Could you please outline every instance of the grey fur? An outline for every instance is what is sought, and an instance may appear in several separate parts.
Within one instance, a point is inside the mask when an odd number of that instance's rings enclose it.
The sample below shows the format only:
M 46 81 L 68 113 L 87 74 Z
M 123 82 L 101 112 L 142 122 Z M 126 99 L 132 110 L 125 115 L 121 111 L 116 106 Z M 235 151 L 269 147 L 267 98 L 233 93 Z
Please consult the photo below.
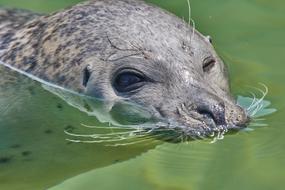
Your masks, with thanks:
M 83 3 L 66 10 L 45 16 L 37 16 L 33 19 L 26 18 L 25 23 L 22 21 L 15 25 L 11 24 L 0 29 L 0 60 L 12 66 L 32 74 L 44 80 L 78 92 L 83 93 L 106 100 L 115 102 L 123 99 L 140 104 L 149 109 L 155 116 L 176 122 L 189 129 L 183 129 L 190 135 L 196 131 L 203 136 L 209 136 L 217 126 L 223 126 L 223 129 L 238 128 L 245 125 L 248 119 L 243 109 L 237 106 L 230 93 L 226 67 L 215 51 L 208 39 L 196 30 L 190 42 L 190 38 L 193 28 L 179 18 L 157 7 L 138 0 L 97 0 Z M 111 82 L 117 69 L 128 67 L 135 68 L 152 79 L 135 93 L 119 93 L 114 90 Z M 209 71 L 203 71 L 203 62 L 209 58 L 215 60 L 215 66 Z M 87 82 L 83 75 L 87 68 L 90 73 L 90 78 Z M 10 20 L 12 24 L 16 21 Z

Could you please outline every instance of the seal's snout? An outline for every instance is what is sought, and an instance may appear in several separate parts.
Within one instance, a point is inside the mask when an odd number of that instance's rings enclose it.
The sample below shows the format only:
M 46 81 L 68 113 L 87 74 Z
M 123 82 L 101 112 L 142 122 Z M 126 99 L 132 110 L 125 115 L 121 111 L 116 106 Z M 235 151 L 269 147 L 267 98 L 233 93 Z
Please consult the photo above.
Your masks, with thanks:
M 233 99 L 225 97 L 219 96 L 211 92 L 207 91 L 198 91 L 199 96 L 192 97 L 191 103 L 186 104 L 187 109 L 184 114 L 179 115 L 179 121 L 187 125 L 188 123 L 190 128 L 201 128 L 196 131 L 199 131 L 206 136 L 216 131 L 238 130 L 246 127 L 249 121 L 249 118 L 244 109 L 237 105 Z M 186 113 L 187 117 L 184 117 Z M 194 119 L 197 122 L 193 122 Z M 198 125 L 193 125 L 195 123 Z
M 225 125 L 226 121 L 225 116 L 225 105 L 222 103 L 218 103 L 213 105 L 209 104 L 203 104 L 205 103 L 201 104 L 197 107 L 197 111 L 198 113 L 207 117 L 211 119 L 215 122 L 216 125 Z

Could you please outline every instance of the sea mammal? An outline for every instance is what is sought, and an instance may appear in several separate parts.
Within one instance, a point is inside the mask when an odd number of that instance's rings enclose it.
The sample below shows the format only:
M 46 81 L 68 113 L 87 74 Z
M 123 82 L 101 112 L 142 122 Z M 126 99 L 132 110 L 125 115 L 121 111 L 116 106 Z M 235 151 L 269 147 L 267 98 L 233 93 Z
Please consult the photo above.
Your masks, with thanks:
M 125 100 L 137 103 L 147 108 L 157 117 L 177 123 L 186 135 L 202 137 L 210 135 L 216 131 L 230 129 L 237 129 L 244 126 L 248 121 L 247 113 L 236 104 L 235 100 L 231 96 L 228 82 L 227 69 L 215 51 L 209 39 L 201 34 L 179 18 L 157 7 L 138 0 L 99 0 L 82 3 L 69 9 L 45 16 L 41 16 L 15 24 L 3 25 L 0 30 L 0 60 L 9 65 L 38 77 L 44 80 L 81 93 L 100 98 L 110 102 Z

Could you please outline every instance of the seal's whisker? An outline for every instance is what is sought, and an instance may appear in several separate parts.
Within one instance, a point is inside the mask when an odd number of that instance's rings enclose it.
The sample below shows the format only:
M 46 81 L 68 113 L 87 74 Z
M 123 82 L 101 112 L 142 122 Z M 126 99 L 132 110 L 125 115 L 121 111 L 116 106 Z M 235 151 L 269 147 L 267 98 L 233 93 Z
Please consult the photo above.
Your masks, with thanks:
M 265 127 L 269 125 L 265 123 L 250 123 L 250 127 Z
M 257 115 L 255 114 L 263 108 L 263 101 L 266 96 L 267 96 L 268 92 L 268 87 L 264 84 L 260 83 L 260 86 L 261 84 L 264 88 L 264 90 L 263 90 L 256 88 L 254 88 L 261 92 L 262 96 L 262 97 L 256 100 L 250 107 L 250 108 L 247 109 L 248 114 L 251 116 Z
M 108 144 L 104 146 L 112 147 L 127 146 L 138 144 L 146 141 L 149 141 L 150 139 L 142 139 L 144 140 L 137 141 L 126 143 L 109 144 Z M 144 145 L 150 144 L 159 141 L 155 139 L 154 140 L 153 138 L 151 142 L 146 144 L 144 142 Z
M 122 127 L 116 127 L 118 126 L 114 127 L 108 126 L 109 127 L 105 126 L 107 127 L 103 126 L 94 126 L 86 125 L 82 123 L 81 122 L 81 126 L 88 128 L 95 129 L 110 129 L 125 130 L 132 130 L 135 128 L 126 126 Z
M 110 134 L 81 134 L 71 133 L 67 131 L 64 131 L 67 135 L 77 137 L 83 137 L 94 138 L 98 138 L 102 136 L 103 135 L 106 137 L 106 136 L 110 136 L 111 135 L 111 136 L 115 134 L 110 133 Z
M 257 111 L 258 112 L 264 108 L 264 104 L 261 104 Z
M 249 111 L 255 103 L 257 99 L 256 100 L 256 95 L 252 92 L 249 93 L 253 96 L 253 100 L 251 104 L 246 110 Z
M 258 104 L 259 104 L 258 102 L 261 102 L 262 102 L 268 93 L 268 87 L 264 84 L 260 83 L 260 86 L 261 84 L 264 88 L 264 90 L 256 88 L 257 90 L 261 92 L 262 96 L 259 100 L 257 100 L 259 101 L 255 103 Z
M 218 131 L 217 134 L 210 143 L 211 144 L 213 144 L 220 140 L 223 140 L 224 138 L 224 136 L 226 132 L 224 131 Z
M 215 136 L 212 141 L 211 140 L 210 144 L 213 144 L 217 142 L 218 140 Z
M 171 131 L 175 131 L 175 129 L 171 128 L 154 128 L 147 130 L 146 134 L 147 133 L 156 132 L 164 132 Z
M 79 134 L 73 133 L 66 131 L 64 131 L 67 135 L 77 137 L 81 137 L 94 138 L 98 138 L 111 136 L 111 137 L 113 136 L 122 135 L 126 135 L 133 136 L 129 134 L 134 134 L 134 132 L 138 132 L 139 131 L 123 132 L 110 133 L 104 134 Z
M 111 142 L 115 142 L 129 140 L 135 138 L 141 138 L 149 136 L 147 135 L 143 135 L 145 136 L 140 135 L 142 136 L 137 136 L 120 138 L 107 139 L 95 140 L 80 140 L 68 139 L 65 140 L 73 142 L 86 143 L 102 143 Z
M 101 134 L 90 134 L 92 135 L 78 134 L 70 133 L 65 131 L 66 134 L 73 137 L 87 138 L 100 139 L 110 139 L 113 137 L 109 136 L 104 136 Z
M 91 143 L 112 142 L 122 141 L 126 140 L 130 140 L 136 138 L 145 138 L 149 136 L 156 137 L 161 136 L 166 134 L 163 132 L 168 132 L 175 131 L 175 129 L 173 128 L 159 127 L 161 126 L 151 127 L 151 126 L 147 128 L 145 127 L 116 127 L 92 126 L 81 123 L 81 126 L 88 128 L 95 129 L 112 130 L 108 133 L 102 133 L 84 134 L 74 133 L 67 130 L 63 131 L 66 132 L 64 133 L 72 137 L 92 139 L 94 140 L 73 139 L 68 139 L 69 141 L 76 142 Z M 157 124 L 159 125 L 160 124 L 164 126 L 161 122 Z M 165 126 L 169 126 L 166 123 Z M 155 133 L 160 133 L 158 134 Z
M 86 140 L 70 139 L 66 139 L 67 141 L 77 143 L 84 143 L 88 144 L 97 143 L 110 143 L 114 142 L 125 141 L 133 139 L 138 139 L 142 138 L 144 139 L 140 140 L 133 141 L 129 143 L 126 144 L 137 144 L 137 143 L 149 140 L 155 140 L 155 136 L 156 137 L 162 136 L 162 134 L 157 134 L 159 135 L 152 135 L 154 136 L 147 135 L 143 135 L 135 136 L 128 138 L 122 138 L 106 140 Z
M 135 48 L 133 49 L 125 48 L 121 48 L 114 44 L 111 39 L 110 39 L 108 34 L 106 34 L 107 39 L 110 45 L 116 49 L 122 51 L 133 51 L 137 52 L 139 50 Z M 127 43 L 126 39 L 125 41 L 124 39 L 123 41 Z
M 256 114 L 259 109 L 260 105 L 258 105 L 254 108 L 255 109 L 250 112 L 250 116 L 253 117 L 255 114 L 256 116 Z
M 267 119 L 263 118 L 253 118 L 253 121 L 265 121 Z
M 195 23 L 193 19 L 192 18 L 192 13 L 190 0 L 187 0 L 188 10 L 188 23 L 190 27 L 192 22 L 192 34 L 190 36 L 190 46 L 194 37 L 195 31 Z
M 191 13 L 191 7 L 190 0 L 187 0 L 188 10 L 188 23 L 190 26 L 191 22 L 191 15 L 192 11 Z
M 126 139 L 119 139 L 105 140 L 89 140 L 91 141 L 85 140 L 80 140 L 66 139 L 67 141 L 77 143 L 84 143 L 88 144 L 99 143 L 114 142 L 122 141 Z
M 257 115 L 255 114 L 263 108 L 263 103 L 262 102 L 258 102 L 260 103 L 258 104 L 250 110 L 249 114 L 252 118 L 254 115 Z

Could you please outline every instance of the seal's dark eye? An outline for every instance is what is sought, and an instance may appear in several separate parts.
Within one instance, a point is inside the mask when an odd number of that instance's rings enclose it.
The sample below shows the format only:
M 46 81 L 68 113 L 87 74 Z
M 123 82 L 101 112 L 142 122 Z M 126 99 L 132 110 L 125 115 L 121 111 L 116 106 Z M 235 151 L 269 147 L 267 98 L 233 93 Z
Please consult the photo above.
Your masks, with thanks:
M 213 57 L 210 57 L 206 58 L 203 62 L 203 70 L 204 72 L 208 72 L 215 66 L 216 62 L 216 61 Z
M 136 71 L 128 70 L 126 71 L 122 71 L 118 73 L 114 80 L 113 85 L 115 89 L 119 92 L 128 92 L 133 91 L 143 86 L 145 79 L 143 75 Z

